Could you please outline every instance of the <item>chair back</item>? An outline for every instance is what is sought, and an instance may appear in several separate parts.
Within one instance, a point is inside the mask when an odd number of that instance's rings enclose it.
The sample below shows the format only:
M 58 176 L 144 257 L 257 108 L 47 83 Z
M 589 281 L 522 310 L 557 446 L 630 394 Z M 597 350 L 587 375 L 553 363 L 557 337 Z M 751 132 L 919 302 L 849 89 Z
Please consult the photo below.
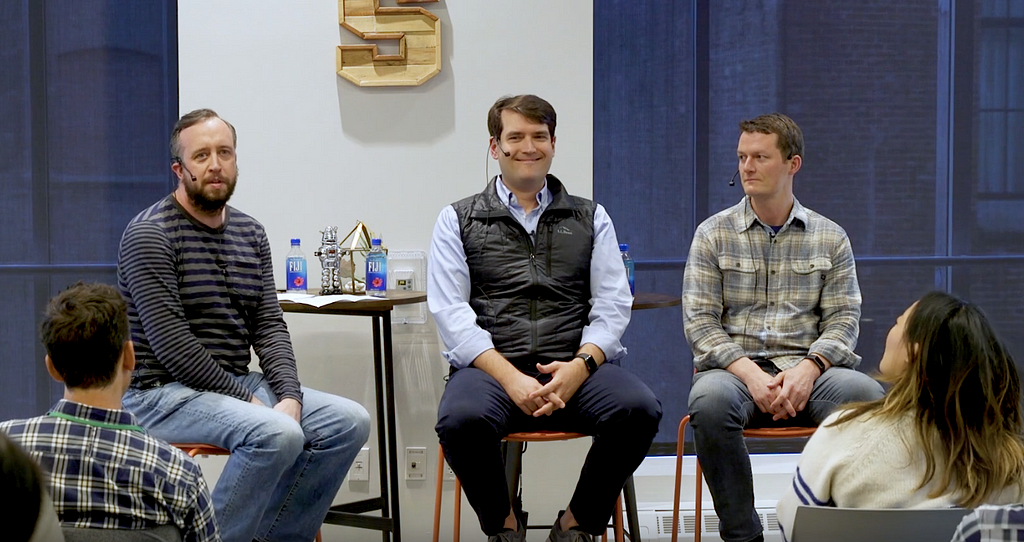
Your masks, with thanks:
M 139 530 L 128 530 L 84 528 L 61 527 L 66 542 L 179 542 L 183 540 L 181 533 L 175 525 L 163 525 L 155 528 Z
M 915 540 L 928 541 L 947 541 L 951 539 L 959 523 L 972 510 L 956 508 L 932 509 L 864 509 L 806 506 L 798 506 L 795 516 L 793 530 L 787 538 L 792 542 L 861 542 L 865 541 L 880 542 L 902 542 Z

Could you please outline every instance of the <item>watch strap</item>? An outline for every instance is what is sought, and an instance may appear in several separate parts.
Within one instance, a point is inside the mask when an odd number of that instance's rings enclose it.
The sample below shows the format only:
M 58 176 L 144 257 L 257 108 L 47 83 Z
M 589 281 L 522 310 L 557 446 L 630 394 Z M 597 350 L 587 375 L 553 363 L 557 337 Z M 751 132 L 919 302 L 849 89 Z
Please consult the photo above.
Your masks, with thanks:
M 804 359 L 809 359 L 816 365 L 820 372 L 821 375 L 828 369 L 821 357 L 817 354 L 811 353 Z
M 575 355 L 575 358 L 579 358 L 583 360 L 587 369 L 590 374 L 597 370 L 597 365 L 593 358 L 590 354 L 584 353 L 579 353 Z

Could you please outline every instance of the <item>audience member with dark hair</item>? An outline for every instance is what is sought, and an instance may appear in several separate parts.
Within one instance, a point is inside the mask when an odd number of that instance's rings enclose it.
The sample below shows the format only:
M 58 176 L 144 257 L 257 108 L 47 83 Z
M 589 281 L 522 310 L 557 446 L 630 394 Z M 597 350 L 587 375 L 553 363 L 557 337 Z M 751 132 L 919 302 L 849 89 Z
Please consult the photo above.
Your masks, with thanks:
M 27 450 L 49 476 L 49 491 L 63 527 L 128 530 L 152 529 L 167 525 L 176 525 L 185 541 L 220 541 L 208 488 L 196 463 L 181 451 L 146 434 L 132 414 L 122 408 L 121 399 L 130 382 L 135 363 L 134 348 L 129 336 L 126 304 L 117 289 L 107 285 L 79 283 L 49 301 L 42 325 L 42 340 L 47 350 L 46 367 L 52 378 L 65 384 L 64 397 L 44 416 L 0 423 L 0 429 Z
M 947 294 L 933 291 L 909 307 L 898 319 L 888 335 L 880 367 L 883 378 L 892 382 L 892 389 L 880 400 L 849 405 L 831 415 L 811 438 L 801 456 L 793 483 L 778 504 L 778 519 L 784 531 L 790 533 L 797 505 L 863 508 L 907 508 L 976 507 L 980 505 L 1018 503 L 1024 499 L 1024 443 L 1022 439 L 1021 385 L 1015 363 L 980 308 Z
M 45 480 L 36 462 L 0 431 L 0 486 L 3 490 L 5 504 L 0 510 L 0 522 L 3 526 L 4 539 L 13 540 L 25 540 L 31 542 L 56 542 L 64 540 L 49 494 L 45 490 Z

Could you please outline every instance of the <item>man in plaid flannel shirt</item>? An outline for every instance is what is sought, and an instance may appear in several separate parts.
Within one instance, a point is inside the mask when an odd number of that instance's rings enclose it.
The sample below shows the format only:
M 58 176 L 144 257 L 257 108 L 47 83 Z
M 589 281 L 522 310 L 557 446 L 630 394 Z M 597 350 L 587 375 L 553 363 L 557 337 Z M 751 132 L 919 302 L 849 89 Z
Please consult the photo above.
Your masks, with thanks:
M 723 541 L 743 542 L 763 540 L 762 526 L 755 510 L 751 467 L 741 430 L 750 426 L 817 425 L 840 403 L 881 398 L 882 388 L 872 378 L 853 370 L 861 360 L 853 351 L 858 337 L 861 299 L 851 245 L 845 231 L 831 220 L 802 206 L 793 196 L 793 179 L 803 160 L 803 136 L 798 126 L 787 116 L 773 113 L 740 123 L 741 133 L 737 149 L 738 170 L 745 196 L 738 204 L 705 220 L 695 231 L 686 265 L 683 284 L 683 328 L 694 355 L 695 373 L 688 403 L 698 456 L 712 494 Z
M 130 530 L 149 529 L 172 524 L 179 529 L 184 541 L 219 542 L 220 538 L 208 489 L 198 465 L 183 452 L 146 434 L 129 411 L 122 409 L 121 398 L 129 385 L 135 362 L 133 345 L 129 337 L 127 307 L 118 290 L 108 285 L 77 284 L 51 300 L 46 310 L 41 335 L 47 350 L 46 367 L 52 377 L 65 385 L 64 397 L 43 417 L 3 422 L 0 427 L 38 462 L 49 479 L 49 491 L 63 527 Z
M 964 517 L 953 536 L 951 542 L 1003 542 L 1024 540 L 1024 505 L 994 506 L 986 505 L 978 508 Z

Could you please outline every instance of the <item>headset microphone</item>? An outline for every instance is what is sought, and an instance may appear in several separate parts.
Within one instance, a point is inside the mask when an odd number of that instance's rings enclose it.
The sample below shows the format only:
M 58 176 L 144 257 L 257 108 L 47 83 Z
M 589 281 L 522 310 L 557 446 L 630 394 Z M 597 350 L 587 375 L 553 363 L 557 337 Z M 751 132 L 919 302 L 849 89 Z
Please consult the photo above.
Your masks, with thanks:
M 192 182 L 197 182 L 197 179 L 195 175 L 190 172 L 184 164 L 181 158 L 175 158 L 175 160 L 181 167 L 186 173 L 188 173 L 191 178 Z
M 735 186 L 735 181 L 738 175 L 739 175 L 739 171 L 737 170 L 734 174 L 729 182 L 729 186 Z
M 495 145 L 498 150 L 503 153 L 505 157 L 510 157 L 511 153 L 504 150 L 501 146 L 500 142 L 496 139 L 495 141 Z

